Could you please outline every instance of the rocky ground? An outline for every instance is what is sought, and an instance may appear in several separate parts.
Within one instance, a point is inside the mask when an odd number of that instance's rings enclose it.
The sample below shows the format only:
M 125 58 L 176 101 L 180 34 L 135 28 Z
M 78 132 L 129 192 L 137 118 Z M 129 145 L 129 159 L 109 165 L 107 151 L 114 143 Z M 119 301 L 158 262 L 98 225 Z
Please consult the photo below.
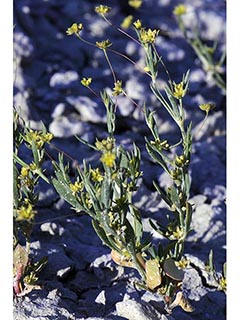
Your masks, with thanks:
M 207 123 L 194 142 L 191 168 L 192 184 L 192 201 L 196 207 L 193 217 L 193 231 L 188 237 L 185 252 L 196 268 L 191 268 L 185 273 L 184 288 L 196 310 L 192 313 L 185 313 L 177 307 L 171 316 L 163 313 L 161 297 L 134 289 L 134 284 L 137 274 L 131 269 L 124 270 L 111 261 L 109 249 L 101 243 L 92 228 L 89 217 L 76 214 L 56 193 L 53 188 L 43 182 L 39 185 L 40 197 L 36 222 L 32 235 L 31 254 L 34 260 L 48 255 L 49 264 L 41 271 L 40 278 L 43 290 L 35 290 L 14 302 L 14 320 L 70 319 L 74 320 L 87 319 L 140 320 L 145 319 L 194 320 L 225 320 L 225 294 L 216 290 L 207 276 L 201 271 L 211 249 L 213 249 L 216 268 L 220 272 L 226 253 L 225 198 L 226 194 L 225 131 L 225 96 L 206 75 L 193 51 L 182 37 L 171 12 L 178 2 L 167 0 L 145 0 L 141 9 L 137 10 L 130 8 L 127 1 L 108 0 L 100 3 L 113 7 L 110 17 L 118 26 L 126 15 L 132 14 L 135 19 L 139 18 L 148 27 L 159 28 L 162 32 L 157 41 L 157 47 L 174 80 L 179 83 L 184 72 L 191 70 L 189 93 L 185 100 L 188 117 L 198 129 L 204 116 L 198 105 L 205 102 L 214 101 L 217 107 L 209 116 Z M 95 159 L 89 149 L 74 138 L 75 133 L 91 143 L 104 136 L 106 120 L 104 108 L 98 99 L 79 83 L 83 77 L 92 77 L 95 91 L 113 87 L 111 75 L 101 50 L 91 49 L 75 37 L 66 36 L 65 30 L 74 22 L 84 23 L 83 37 L 93 42 L 108 38 L 113 42 L 112 48 L 128 55 L 135 61 L 142 62 L 144 56 L 135 43 L 107 25 L 93 10 L 100 2 L 81 0 L 34 0 L 19 0 L 14 2 L 14 34 L 15 66 L 14 105 L 21 110 L 21 115 L 31 123 L 32 128 L 41 129 L 41 120 L 55 137 L 53 144 L 81 163 L 83 158 Z M 145 150 L 143 136 L 148 134 L 141 112 L 127 99 L 119 96 L 117 131 L 116 137 L 118 141 L 127 145 L 134 141 L 142 151 L 142 168 L 144 175 L 138 192 L 135 197 L 135 203 L 141 209 L 146 233 L 151 231 L 148 222 L 150 217 L 157 221 L 161 216 L 164 205 L 152 186 L 152 180 L 158 180 L 163 187 L 168 183 L 165 175 L 149 158 Z M 225 46 L 225 1 L 184 0 L 190 11 L 185 20 L 189 24 L 197 22 L 193 19 L 193 11 L 197 11 L 203 37 L 208 41 L 219 40 L 219 51 Z M 123 80 L 129 96 L 140 104 L 156 105 L 148 86 L 147 78 L 124 60 L 112 54 L 110 58 L 118 78 Z M 157 112 L 160 134 L 173 142 L 177 132 L 166 113 L 160 108 Z M 52 175 L 50 159 L 46 163 L 47 174 Z M 57 160 L 57 151 L 51 147 L 48 152 Z M 162 69 L 159 74 L 163 82 L 167 79 Z M 161 239 L 154 234 L 156 242 Z

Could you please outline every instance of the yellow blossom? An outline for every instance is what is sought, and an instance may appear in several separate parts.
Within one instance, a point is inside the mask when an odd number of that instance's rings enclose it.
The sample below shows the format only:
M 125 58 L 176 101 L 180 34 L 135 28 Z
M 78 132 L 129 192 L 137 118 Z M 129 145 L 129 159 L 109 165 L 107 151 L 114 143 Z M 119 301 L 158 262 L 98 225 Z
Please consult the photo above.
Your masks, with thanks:
M 95 12 L 100 13 L 98 14 L 103 14 L 103 15 L 109 12 L 110 12 L 111 8 L 112 7 L 104 6 L 105 5 L 101 5 L 96 7 L 95 8 Z
M 138 30 L 142 28 L 142 24 L 140 20 L 138 20 L 140 19 L 136 20 L 133 24 L 137 30 Z
M 35 162 L 32 162 L 29 166 L 31 170 L 31 171 L 35 171 L 37 168 L 37 166 Z
M 113 92 L 113 96 L 117 96 L 123 92 L 122 85 L 122 81 L 119 81 L 119 80 L 115 82 L 114 85 Z
M 219 286 L 220 290 L 226 291 L 227 287 L 227 281 L 225 277 L 221 277 L 219 280 Z
M 199 107 L 199 108 L 207 113 L 213 109 L 214 109 L 216 105 L 213 103 L 203 103 L 205 104 L 201 104 Z
M 75 182 L 73 185 L 71 182 L 69 186 L 71 190 L 73 195 L 74 195 L 78 192 L 83 190 L 83 183 L 81 182 L 75 181 Z
M 110 151 L 112 150 L 114 146 L 114 142 L 115 142 L 113 138 L 108 137 L 108 138 L 101 141 L 97 140 L 95 144 L 98 150 L 103 151 Z
M 175 231 L 173 231 L 172 235 L 174 239 L 181 239 L 182 238 L 184 233 L 183 230 L 178 227 L 177 227 Z
M 89 87 L 92 81 L 92 78 L 84 78 L 81 80 L 81 84 L 86 87 Z
M 27 177 L 29 173 L 29 167 L 22 167 L 21 170 L 21 176 L 23 177 Z
M 128 15 L 123 21 L 121 24 L 121 28 L 126 29 L 128 29 L 130 26 L 132 22 L 133 18 L 133 17 L 132 15 Z
M 26 141 L 31 145 L 33 141 L 36 145 L 37 148 L 40 149 L 42 148 L 45 142 L 49 143 L 53 138 L 54 137 L 52 133 L 44 133 L 41 131 L 37 131 L 29 130 L 25 137 Z
M 104 177 L 102 175 L 99 170 L 99 168 L 95 168 L 97 169 L 91 169 L 91 174 L 93 181 L 99 182 L 103 181 Z
M 96 46 L 101 49 L 104 50 L 112 45 L 112 44 L 109 40 L 109 39 L 105 40 L 104 40 L 100 42 L 96 42 Z
M 184 257 L 182 257 L 180 261 L 175 261 L 175 263 L 178 268 L 185 269 L 189 266 L 190 262 L 189 260 Z
M 186 14 L 187 10 L 186 6 L 184 4 L 180 4 L 178 5 L 174 8 L 173 13 L 174 15 L 179 16 Z
M 115 154 L 109 151 L 105 153 L 104 152 L 100 159 L 100 161 L 108 167 L 113 167 L 115 162 L 115 158 L 116 158 Z
M 25 199 L 24 203 L 17 211 L 17 218 L 15 218 L 19 221 L 24 220 L 29 220 L 33 218 L 35 213 L 33 210 L 32 204 L 30 203 L 29 203 L 28 199 Z
M 150 70 L 148 66 L 146 66 L 142 69 L 146 72 L 149 72 Z
M 83 28 L 83 27 L 82 23 L 78 24 L 77 23 L 73 23 L 66 31 L 67 35 L 71 35 L 79 33 Z
M 136 9 L 140 8 L 142 4 L 142 0 L 129 0 L 128 2 L 129 6 L 130 6 Z
M 43 141 L 49 143 L 54 137 L 55 136 L 51 133 L 48 133 L 48 132 L 42 135 L 44 136 L 42 137 Z
M 186 92 L 186 90 L 184 88 L 184 84 L 185 83 L 181 82 L 178 84 L 174 83 L 173 96 L 178 99 L 182 99 L 184 96 Z
M 148 43 L 154 43 L 157 36 L 159 32 L 159 30 L 151 30 L 150 28 L 147 30 L 146 31 L 143 27 L 140 31 L 140 39 L 143 44 Z

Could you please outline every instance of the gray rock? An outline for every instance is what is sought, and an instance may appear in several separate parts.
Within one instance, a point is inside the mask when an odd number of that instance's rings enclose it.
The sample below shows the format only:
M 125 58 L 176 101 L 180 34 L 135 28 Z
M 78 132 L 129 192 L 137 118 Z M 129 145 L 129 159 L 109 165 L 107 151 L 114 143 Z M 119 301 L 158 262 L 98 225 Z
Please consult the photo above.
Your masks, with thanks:
M 77 110 L 81 117 L 81 120 L 85 122 L 89 122 L 98 123 L 105 122 L 105 109 L 103 108 L 102 101 L 98 104 L 92 100 L 88 97 L 81 96 L 77 97 L 71 96 L 66 98 L 66 101 L 71 105 Z
M 132 300 L 124 300 L 126 301 L 118 302 L 116 305 L 117 314 L 129 320 L 154 320 L 159 319 L 166 320 L 167 318 L 163 315 L 161 314 L 149 304 L 148 304 L 144 302 L 139 303 L 139 302 Z
M 52 123 L 51 123 L 49 127 L 49 131 L 54 134 L 55 137 L 61 138 L 65 138 L 70 137 L 75 135 L 79 135 L 81 136 L 86 133 L 89 129 L 88 125 L 85 123 L 81 122 L 81 119 L 76 114 L 72 114 L 68 116 L 69 117 L 63 116 L 54 119 Z
M 78 72 L 70 70 L 72 71 L 60 72 L 58 72 L 53 75 L 50 80 L 50 84 L 49 82 L 50 87 L 65 87 L 70 85 L 71 83 L 76 81 L 80 79 L 79 78 L 77 73 Z
M 63 228 L 55 223 L 53 222 L 47 222 L 40 225 L 42 226 L 40 228 L 42 232 L 46 232 L 53 236 L 56 235 L 57 235 L 61 236 L 64 232 L 64 228 Z

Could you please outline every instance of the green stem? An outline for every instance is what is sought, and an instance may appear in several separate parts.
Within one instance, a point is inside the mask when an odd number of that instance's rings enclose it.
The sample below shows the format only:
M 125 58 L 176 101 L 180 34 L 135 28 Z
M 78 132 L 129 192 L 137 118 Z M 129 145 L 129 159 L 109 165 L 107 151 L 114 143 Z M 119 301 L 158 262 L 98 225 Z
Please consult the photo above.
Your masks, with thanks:
M 116 81 L 116 76 L 110 61 L 107 54 L 106 49 L 103 49 L 104 54 L 110 69 L 113 76 L 114 82 L 115 84 L 117 80 Z

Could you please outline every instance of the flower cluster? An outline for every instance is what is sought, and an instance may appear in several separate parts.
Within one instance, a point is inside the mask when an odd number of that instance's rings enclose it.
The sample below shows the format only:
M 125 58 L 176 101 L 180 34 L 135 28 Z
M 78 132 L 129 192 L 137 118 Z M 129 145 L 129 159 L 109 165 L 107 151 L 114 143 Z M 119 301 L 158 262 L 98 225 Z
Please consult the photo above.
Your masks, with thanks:
M 145 28 L 144 29 L 143 27 L 140 31 L 140 40 L 143 44 L 150 43 L 154 43 L 159 32 L 160 31 L 155 29 L 153 30 L 149 28 L 147 31 Z
M 105 152 L 104 152 L 100 159 L 101 162 L 108 167 L 110 167 L 110 168 L 114 166 L 115 162 L 116 156 L 113 152 L 109 151 Z
M 71 182 L 69 186 L 71 190 L 73 195 L 75 195 L 77 193 L 82 191 L 83 189 L 83 183 L 78 181 L 75 181 L 73 185 Z
M 111 11 L 111 7 L 106 6 L 102 5 L 95 7 L 95 12 L 97 12 L 99 14 L 105 15 L 107 13 Z
M 112 138 L 108 137 L 108 138 L 101 141 L 97 140 L 95 144 L 98 150 L 102 151 L 102 152 L 106 151 L 110 151 L 114 148 L 115 142 L 116 141 Z
M 179 16 L 186 14 L 187 10 L 186 6 L 184 4 L 180 4 L 176 6 L 173 11 L 174 15 Z
M 30 145 L 32 144 L 32 141 L 34 141 L 36 145 L 37 148 L 40 149 L 43 147 L 44 143 L 50 143 L 50 142 L 53 138 L 54 137 L 52 133 L 48 133 L 48 132 L 45 133 L 41 131 L 35 131 L 30 129 L 27 133 L 24 138 L 26 142 Z
M 140 8 L 142 4 L 142 0 L 129 0 L 128 2 L 129 6 L 130 6 L 136 9 Z
M 25 199 L 24 202 L 24 204 L 20 206 L 20 207 L 17 211 L 17 215 L 16 220 L 19 221 L 26 220 L 30 220 L 34 218 L 35 212 L 33 211 L 33 207 L 29 200 L 27 199 Z
M 96 182 L 102 182 L 104 178 L 102 174 L 100 172 L 99 168 L 95 168 L 97 169 L 91 169 L 90 173 L 91 171 L 91 174 L 92 180 Z
M 206 112 L 207 113 L 216 107 L 215 103 L 203 103 L 205 104 L 201 104 L 199 107 L 201 110 Z
M 142 24 L 140 20 L 138 20 L 140 19 L 136 20 L 133 24 L 136 29 L 139 30 L 142 28 Z
M 117 96 L 123 92 L 122 85 L 122 81 L 119 81 L 119 80 L 115 82 L 114 85 L 113 92 L 113 96 Z
M 92 78 L 84 78 L 81 80 L 81 84 L 86 87 L 89 87 L 92 81 Z
M 177 84 L 175 83 L 173 83 L 173 96 L 178 99 L 182 99 L 185 95 L 186 93 L 186 89 L 184 88 L 184 84 L 185 83 L 181 82 Z
M 78 23 L 73 23 L 66 31 L 67 35 L 79 34 L 78 33 L 83 29 L 83 27 L 82 23 L 76 24 Z
M 128 15 L 123 21 L 121 24 L 121 28 L 126 29 L 128 29 L 132 23 L 133 19 L 133 16 L 132 15 Z
M 109 47 L 113 44 L 109 41 L 109 39 L 105 40 L 104 40 L 100 42 L 96 42 L 96 46 L 101 49 L 103 50 L 107 50 L 105 49 Z

